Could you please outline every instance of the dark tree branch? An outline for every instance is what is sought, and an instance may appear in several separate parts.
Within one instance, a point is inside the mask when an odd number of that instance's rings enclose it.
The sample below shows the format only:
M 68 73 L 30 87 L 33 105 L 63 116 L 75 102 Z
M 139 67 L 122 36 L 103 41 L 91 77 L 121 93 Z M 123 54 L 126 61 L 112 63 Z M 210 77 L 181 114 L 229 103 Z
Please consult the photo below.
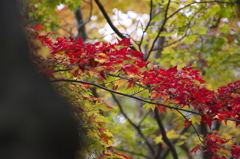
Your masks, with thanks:
M 126 38 L 113 24 L 108 15 L 103 6 L 100 2 L 99 0 L 95 0 L 95 1 L 99 8 L 102 13 L 110 26 L 113 30 L 119 37 L 123 39 L 124 38 Z
M 107 21 L 110 26 L 113 30 L 120 38 L 125 39 L 123 38 L 127 38 L 129 37 L 125 37 L 113 24 L 111 20 L 108 15 L 103 6 L 100 2 L 99 0 L 95 0 L 95 1 L 98 6 L 104 17 Z M 137 49 L 133 46 L 131 46 L 131 49 L 135 50 Z
M 120 111 L 127 120 L 137 131 L 141 137 L 143 140 L 144 138 L 144 140 L 146 144 L 150 150 L 152 154 L 154 154 L 154 150 L 150 143 L 149 143 L 147 139 L 142 132 L 139 126 L 138 126 L 131 121 L 131 120 L 124 111 L 122 106 L 118 99 L 116 97 L 112 92 L 111 94 L 114 100 L 117 104 L 118 108 L 119 106 Z
M 174 159 L 178 159 L 178 156 L 175 148 L 173 144 L 169 139 L 167 136 L 165 128 L 163 124 L 159 115 L 158 110 L 156 107 L 154 110 L 155 117 L 158 124 L 159 128 L 160 129 L 163 141 L 167 144 L 171 152 Z

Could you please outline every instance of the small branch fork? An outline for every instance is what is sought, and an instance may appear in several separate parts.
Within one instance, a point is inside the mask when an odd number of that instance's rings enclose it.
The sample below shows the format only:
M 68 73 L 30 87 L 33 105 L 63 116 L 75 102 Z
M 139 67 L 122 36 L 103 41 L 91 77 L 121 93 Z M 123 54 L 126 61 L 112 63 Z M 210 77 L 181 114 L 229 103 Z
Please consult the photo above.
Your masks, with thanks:
M 163 141 L 167 144 L 171 152 L 174 159 L 178 159 L 178 156 L 175 148 L 173 144 L 169 139 L 167 136 L 167 134 L 164 126 L 159 115 L 158 110 L 159 109 L 154 109 L 154 112 L 156 120 L 158 124 L 159 129 L 160 129 Z
M 157 40 L 160 36 L 164 29 L 165 23 L 166 25 L 167 20 L 174 16 L 174 15 L 178 13 L 182 10 L 194 4 L 209 3 L 231 3 L 229 4 L 238 3 L 236 2 L 231 2 L 215 1 L 211 1 L 197 2 L 193 2 L 184 6 L 173 13 L 171 15 L 167 16 L 168 10 L 169 9 L 171 0 L 169 0 L 166 8 L 163 22 L 160 29 L 159 30 L 157 35 L 154 40 L 149 52 L 148 53 L 144 59 L 146 62 L 150 56 L 151 52 L 154 51 L 161 49 L 167 46 L 168 46 L 170 45 L 163 46 L 159 48 L 154 48 L 155 44 Z M 151 17 L 150 15 L 150 19 L 148 23 L 146 29 L 145 27 L 144 33 L 145 33 L 151 21 Z M 185 37 L 183 37 L 181 38 L 175 42 L 172 43 L 175 43 L 178 41 L 180 41 Z M 140 42 L 140 44 L 141 44 L 143 40 L 143 35 Z M 142 46 L 138 46 L 139 48 Z M 150 5 L 151 7 L 153 6 L 151 5 Z M 152 8 L 149 9 L 152 10 Z

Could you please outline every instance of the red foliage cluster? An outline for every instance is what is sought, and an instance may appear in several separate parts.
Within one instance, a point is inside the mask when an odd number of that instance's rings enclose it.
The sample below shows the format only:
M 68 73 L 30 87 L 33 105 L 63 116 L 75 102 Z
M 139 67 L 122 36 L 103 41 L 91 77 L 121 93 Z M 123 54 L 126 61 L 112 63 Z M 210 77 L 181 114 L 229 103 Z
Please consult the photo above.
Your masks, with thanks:
M 226 145 L 229 141 L 234 140 L 235 140 L 234 138 L 226 139 L 222 137 L 215 133 L 214 133 L 206 136 L 205 145 L 209 148 L 203 152 L 210 152 L 214 154 L 214 156 L 210 159 L 226 159 L 225 155 L 229 152 L 231 152 L 232 157 L 239 157 L 240 151 L 240 146 L 237 146 L 236 142 L 235 144 L 233 144 L 229 149 Z M 219 154 L 220 151 L 222 155 Z
M 82 38 L 75 39 L 70 37 L 69 39 L 65 38 L 58 37 L 54 41 L 48 38 L 48 34 L 41 36 L 35 33 L 34 38 L 40 40 L 45 45 L 51 49 L 51 54 L 52 56 L 56 54 L 63 53 L 69 57 L 69 63 L 62 63 L 66 65 L 77 66 L 84 72 L 87 69 L 98 69 L 94 71 L 99 72 L 104 71 L 109 71 L 116 72 L 121 70 L 125 72 L 134 73 L 138 73 L 139 68 L 142 68 L 148 64 L 142 60 L 143 53 L 129 49 L 130 41 L 129 39 L 118 40 L 118 43 L 114 44 L 107 43 L 103 42 L 98 42 L 94 44 L 87 43 L 83 43 Z M 121 68 L 116 68 L 117 64 L 121 64 Z M 76 77 L 80 74 L 75 74 Z M 134 65 L 129 63 L 134 63 Z

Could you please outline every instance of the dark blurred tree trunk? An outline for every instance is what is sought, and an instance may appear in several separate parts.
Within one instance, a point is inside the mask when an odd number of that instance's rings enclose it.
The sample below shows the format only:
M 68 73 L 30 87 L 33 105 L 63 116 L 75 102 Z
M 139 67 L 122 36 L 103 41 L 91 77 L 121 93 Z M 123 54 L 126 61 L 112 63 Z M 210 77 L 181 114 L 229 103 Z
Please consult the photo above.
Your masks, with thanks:
M 79 138 L 77 127 L 77 123 L 72 116 L 70 112 L 70 107 L 54 91 L 49 84 L 46 79 L 37 74 L 33 67 L 29 58 L 29 54 L 28 45 L 21 27 L 16 5 L 16 1 L 12 0 L 0 0 L 0 19 L 1 23 L 0 28 L 0 66 L 1 70 L 0 87 L 0 159 L 73 159 L 78 148 Z

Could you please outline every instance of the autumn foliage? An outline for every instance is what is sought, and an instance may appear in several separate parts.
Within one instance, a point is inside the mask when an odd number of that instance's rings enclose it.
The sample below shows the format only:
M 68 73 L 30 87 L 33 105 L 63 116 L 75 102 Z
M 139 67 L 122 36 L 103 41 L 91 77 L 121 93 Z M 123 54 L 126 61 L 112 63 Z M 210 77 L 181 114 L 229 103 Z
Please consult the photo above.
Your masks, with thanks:
M 165 69 L 158 65 L 154 65 L 150 62 L 143 60 L 144 54 L 131 48 L 130 39 L 125 38 L 113 44 L 101 41 L 92 44 L 83 42 L 80 38 L 76 39 L 71 37 L 67 38 L 58 37 L 52 40 L 50 33 L 43 35 L 38 34 L 39 29 L 44 29 L 39 25 L 27 27 L 27 30 L 31 32 L 31 37 L 40 41 L 44 45 L 40 46 L 35 43 L 30 44 L 34 52 L 33 57 L 37 68 L 48 76 L 51 82 L 56 83 L 68 83 L 68 87 L 74 95 L 83 100 L 85 104 L 80 102 L 78 107 L 72 107 L 75 114 L 86 112 L 85 119 L 88 123 L 92 125 L 92 129 L 87 132 L 88 136 L 93 138 L 103 146 L 100 150 L 101 151 L 100 158 L 111 156 L 117 158 L 129 158 L 127 155 L 121 154 L 114 150 L 114 137 L 111 133 L 111 128 L 104 126 L 107 121 L 102 112 L 110 112 L 114 109 L 102 100 L 94 96 L 90 93 L 92 85 L 106 91 L 116 94 L 136 99 L 144 103 L 143 108 L 147 109 L 158 110 L 159 113 L 166 113 L 167 110 L 179 112 L 183 117 L 180 124 L 184 125 L 185 127 L 194 126 L 194 124 L 206 123 L 211 128 L 212 121 L 224 122 L 226 125 L 229 120 L 235 121 L 237 127 L 240 123 L 240 80 L 219 88 L 217 91 L 209 90 L 206 83 L 203 78 L 195 68 L 190 66 L 186 66 L 182 68 L 174 67 Z M 208 135 L 204 138 L 199 137 L 202 143 L 194 147 L 190 152 L 194 153 L 201 149 L 202 146 L 207 148 L 202 153 L 209 152 L 214 154 L 212 159 L 225 159 L 227 156 L 240 157 L 240 147 L 236 142 L 234 137 L 230 138 L 226 138 L 215 133 Z M 50 53 L 46 58 L 42 57 L 39 48 L 43 46 L 49 49 Z M 137 93 L 127 94 L 123 91 L 133 88 L 141 90 Z M 192 113 L 190 117 L 186 117 L 185 113 Z M 87 102 L 91 106 L 86 106 Z

